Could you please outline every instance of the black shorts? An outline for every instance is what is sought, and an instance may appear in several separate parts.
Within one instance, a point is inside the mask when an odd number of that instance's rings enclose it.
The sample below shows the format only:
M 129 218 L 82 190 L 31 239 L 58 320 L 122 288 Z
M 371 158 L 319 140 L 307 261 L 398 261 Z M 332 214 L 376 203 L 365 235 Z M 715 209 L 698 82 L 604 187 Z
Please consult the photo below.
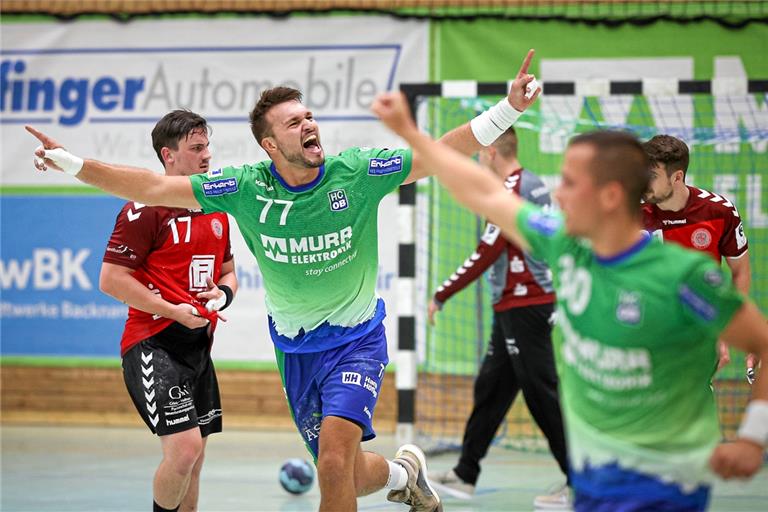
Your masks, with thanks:
M 163 331 L 134 345 L 122 358 L 124 380 L 130 396 L 140 415 L 152 432 L 160 436 L 172 434 L 199 427 L 203 437 L 222 431 L 222 411 L 217 379 L 210 355 L 210 342 L 205 328 L 190 330 L 175 322 Z

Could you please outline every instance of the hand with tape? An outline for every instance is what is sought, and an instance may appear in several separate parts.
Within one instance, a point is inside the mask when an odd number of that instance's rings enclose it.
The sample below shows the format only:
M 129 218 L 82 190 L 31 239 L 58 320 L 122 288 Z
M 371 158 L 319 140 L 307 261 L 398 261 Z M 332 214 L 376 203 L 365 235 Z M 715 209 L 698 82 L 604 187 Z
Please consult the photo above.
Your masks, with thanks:
M 72 154 L 65 150 L 62 145 L 50 137 L 30 126 L 25 126 L 26 130 L 40 141 L 41 145 L 36 148 L 34 154 L 34 165 L 37 170 L 46 172 L 49 167 L 76 177 L 82 168 L 84 163 L 83 159 Z
M 531 49 L 527 54 L 515 78 L 511 84 L 508 96 L 497 103 L 470 121 L 471 130 L 477 141 L 483 146 L 489 146 L 505 131 L 516 122 L 523 112 L 535 102 L 541 92 L 541 88 L 536 81 L 534 75 L 527 73 L 535 51 Z
M 507 99 L 510 105 L 519 112 L 523 112 L 535 102 L 541 92 L 541 88 L 536 80 L 534 75 L 527 73 L 535 52 L 532 48 L 527 54 L 517 74 L 510 87 Z
M 217 286 L 210 276 L 206 280 L 208 289 L 205 291 L 197 294 L 197 299 L 201 301 L 205 301 L 205 307 L 208 312 L 211 313 L 215 311 L 218 312 L 228 307 L 232 300 L 232 290 L 226 285 Z M 219 312 L 219 317 L 223 321 L 227 321 L 226 320 Z

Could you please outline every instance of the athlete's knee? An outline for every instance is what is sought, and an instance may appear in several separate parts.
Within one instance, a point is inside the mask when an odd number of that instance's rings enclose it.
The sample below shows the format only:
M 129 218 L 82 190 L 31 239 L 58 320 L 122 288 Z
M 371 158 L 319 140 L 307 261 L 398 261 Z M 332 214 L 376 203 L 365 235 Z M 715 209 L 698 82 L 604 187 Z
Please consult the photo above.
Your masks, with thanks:
M 342 451 L 338 450 L 325 450 L 319 455 L 317 463 L 318 473 L 318 479 L 325 481 L 342 481 L 351 476 L 354 469 L 351 459 Z
M 165 456 L 168 462 L 173 468 L 177 472 L 181 474 L 189 474 L 195 469 L 196 465 L 203 455 L 203 442 L 199 435 L 190 434 L 184 432 L 179 434 L 175 434 L 169 437 L 165 451 Z

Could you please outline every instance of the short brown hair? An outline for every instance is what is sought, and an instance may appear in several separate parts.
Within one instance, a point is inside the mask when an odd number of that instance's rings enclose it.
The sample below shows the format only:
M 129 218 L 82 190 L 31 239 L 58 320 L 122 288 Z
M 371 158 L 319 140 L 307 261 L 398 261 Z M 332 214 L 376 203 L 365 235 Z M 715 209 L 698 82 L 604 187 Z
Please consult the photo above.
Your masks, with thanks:
M 492 145 L 503 158 L 517 158 L 518 140 L 514 127 L 510 126 L 507 130 L 500 135 Z
M 279 104 L 290 101 L 302 101 L 302 94 L 299 90 L 287 87 L 277 86 L 263 91 L 258 101 L 253 109 L 250 113 L 250 122 L 251 130 L 258 144 L 260 144 L 264 137 L 271 135 L 271 127 L 266 119 L 266 114 L 271 108 Z
M 617 181 L 627 194 L 628 206 L 631 213 L 639 214 L 641 199 L 649 187 L 651 174 L 647 156 L 639 140 L 632 134 L 619 131 L 599 130 L 578 135 L 570 140 L 569 147 L 581 144 L 589 144 L 596 150 L 592 162 L 591 169 L 597 183 L 602 184 L 612 181 Z
M 210 133 L 206 120 L 201 116 L 188 110 L 179 109 L 170 112 L 163 117 L 154 127 L 151 134 L 153 147 L 161 163 L 165 165 L 163 160 L 161 151 L 164 146 L 177 151 L 179 141 L 183 138 L 188 138 L 191 133 L 200 131 L 201 132 Z
M 642 145 L 648 155 L 651 169 L 659 164 L 662 164 L 668 177 L 678 170 L 682 170 L 685 177 L 689 163 L 689 150 L 685 142 L 675 137 L 668 135 L 656 135 Z

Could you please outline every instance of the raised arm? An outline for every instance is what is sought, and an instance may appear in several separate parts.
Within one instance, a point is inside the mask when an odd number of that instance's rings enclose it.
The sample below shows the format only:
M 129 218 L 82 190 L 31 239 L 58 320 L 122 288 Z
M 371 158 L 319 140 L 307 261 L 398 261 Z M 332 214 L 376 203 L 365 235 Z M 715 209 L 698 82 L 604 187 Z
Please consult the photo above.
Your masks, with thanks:
M 524 111 L 535 102 L 541 91 L 533 75 L 527 73 L 535 52 L 532 48 L 527 54 L 510 88 L 508 96 L 489 109 L 470 121 L 444 134 L 438 141 L 465 155 L 470 156 L 476 153 L 484 146 L 488 146 L 502 133 L 511 126 Z M 412 169 L 405 183 L 409 183 L 430 175 L 434 174 L 432 168 L 421 161 L 420 155 L 414 154 Z
M 32 127 L 26 126 L 27 131 L 36 137 L 43 144 L 35 150 L 35 167 L 40 171 L 45 171 L 49 168 L 72 175 L 82 182 L 96 187 L 112 195 L 153 206 L 157 205 L 175 207 L 199 209 L 200 205 L 195 197 L 189 178 L 182 176 L 170 176 L 160 175 L 150 170 L 103 163 L 95 160 L 82 159 L 68 152 L 55 140 Z
M 524 202 L 517 196 L 508 192 L 500 178 L 458 151 L 434 140 L 426 134 L 419 131 L 410 114 L 406 99 L 403 93 L 383 93 L 377 97 L 372 106 L 373 111 L 387 127 L 403 138 L 414 149 L 414 156 L 418 155 L 420 165 L 436 176 L 458 201 L 500 227 L 508 239 L 525 250 L 529 250 L 529 245 L 517 228 L 516 217 Z

